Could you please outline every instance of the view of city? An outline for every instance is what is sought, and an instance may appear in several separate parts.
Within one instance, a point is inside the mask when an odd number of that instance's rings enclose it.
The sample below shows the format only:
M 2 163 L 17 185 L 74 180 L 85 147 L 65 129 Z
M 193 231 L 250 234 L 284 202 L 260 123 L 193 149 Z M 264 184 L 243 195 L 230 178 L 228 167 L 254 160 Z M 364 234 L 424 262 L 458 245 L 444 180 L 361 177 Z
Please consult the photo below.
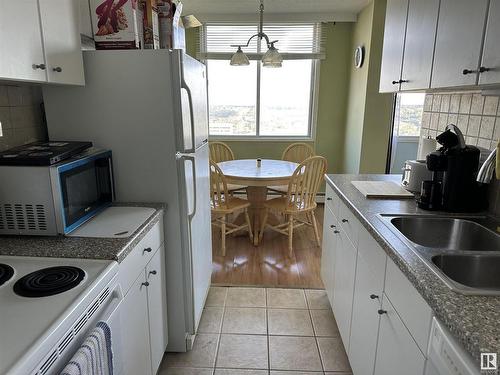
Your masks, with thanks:
M 420 131 L 424 104 L 425 94 L 415 93 L 405 93 L 401 94 L 398 94 L 398 105 L 399 111 L 396 111 L 395 120 L 395 125 L 398 125 L 398 136 L 420 136 Z

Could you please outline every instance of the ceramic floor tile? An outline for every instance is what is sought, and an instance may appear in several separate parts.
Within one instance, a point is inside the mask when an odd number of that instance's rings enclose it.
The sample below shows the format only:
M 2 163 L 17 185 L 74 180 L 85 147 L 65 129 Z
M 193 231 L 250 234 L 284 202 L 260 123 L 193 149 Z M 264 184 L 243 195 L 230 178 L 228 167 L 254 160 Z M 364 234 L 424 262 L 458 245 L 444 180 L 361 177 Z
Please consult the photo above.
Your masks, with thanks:
M 269 335 L 312 336 L 314 335 L 310 316 L 309 314 L 309 310 L 287 309 L 268 309 L 268 313 Z
M 320 352 L 323 365 L 325 371 L 338 371 L 350 372 L 351 370 L 349 362 L 340 337 L 338 338 L 334 338 L 318 337 L 317 340 Z
M 245 288 L 233 287 L 229 288 L 226 302 L 227 307 L 266 307 L 265 288 Z
M 221 330 L 222 320 L 224 309 L 223 307 L 206 307 L 203 312 L 199 325 L 198 330 L 199 333 L 220 333 Z
M 216 353 L 219 335 L 215 334 L 198 334 L 197 336 L 192 350 L 184 353 L 167 353 L 166 358 L 166 367 L 186 367 L 207 368 L 214 367 Z
M 304 291 L 301 289 L 292 289 L 272 288 L 268 288 L 267 291 L 267 301 L 268 307 L 277 308 L 288 308 L 303 309 L 307 309 L 307 306 Z
M 213 373 L 213 369 L 209 368 L 204 369 L 202 368 L 170 368 L 164 367 L 166 368 L 160 368 L 157 374 L 158 375 L 212 375 Z
M 227 307 L 224 314 L 222 329 L 222 333 L 243 334 L 267 334 L 266 309 L 264 308 L 233 308 Z
M 251 335 L 233 335 L 223 334 L 221 336 L 219 349 L 217 357 L 216 366 L 218 368 L 258 369 L 268 369 L 268 355 L 267 336 Z
M 270 375 L 321 375 L 324 373 L 322 371 L 318 372 L 311 372 L 293 371 L 272 371 L 271 370 Z
M 215 369 L 215 371 L 214 375 L 267 375 L 269 371 L 265 370 L 258 370 L 238 369 Z
M 340 372 L 334 371 L 336 372 L 326 372 L 323 374 L 328 375 L 353 375 L 352 372 Z
M 305 290 L 306 297 L 308 304 L 309 309 L 331 309 L 327 294 L 325 290 Z
M 228 288 L 222 287 L 210 287 L 209 291 L 205 305 L 205 307 L 222 307 L 225 305 Z
M 333 337 L 339 337 L 339 333 L 338 329 L 332 310 L 310 310 L 315 333 L 316 336 Z
M 270 367 L 274 370 L 286 370 L 309 371 L 323 371 L 315 339 L 314 337 L 301 337 L 279 336 L 269 336 Z

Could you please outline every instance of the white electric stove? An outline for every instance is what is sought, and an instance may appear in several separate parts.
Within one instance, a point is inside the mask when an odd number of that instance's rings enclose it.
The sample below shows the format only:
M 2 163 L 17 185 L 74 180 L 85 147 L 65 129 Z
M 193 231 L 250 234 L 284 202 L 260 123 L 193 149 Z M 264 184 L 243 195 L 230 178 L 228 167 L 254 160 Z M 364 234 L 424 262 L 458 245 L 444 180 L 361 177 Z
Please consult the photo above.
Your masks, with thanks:
M 120 288 L 116 281 L 118 266 L 116 261 L 60 258 L 0 256 L 0 374 L 30 374 L 45 375 L 58 373 L 72 356 L 83 340 L 87 332 L 94 327 L 97 320 L 107 319 L 117 310 L 122 297 Z

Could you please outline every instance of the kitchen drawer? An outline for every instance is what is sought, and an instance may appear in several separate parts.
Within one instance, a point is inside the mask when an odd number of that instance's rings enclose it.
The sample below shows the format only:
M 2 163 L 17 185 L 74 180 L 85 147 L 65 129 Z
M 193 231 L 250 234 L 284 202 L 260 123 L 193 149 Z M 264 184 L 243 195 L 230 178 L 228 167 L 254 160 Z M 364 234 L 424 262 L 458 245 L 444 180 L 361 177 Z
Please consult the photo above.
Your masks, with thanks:
M 125 294 L 127 293 L 140 272 L 144 272 L 145 267 L 160 246 L 163 242 L 163 221 L 161 220 L 155 224 L 139 243 L 134 248 L 120 264 L 119 271 L 119 281 Z
M 325 205 L 330 208 L 334 215 L 338 218 L 339 216 L 339 212 L 340 200 L 339 196 L 335 193 L 332 187 L 327 183 L 326 185 L 325 198 Z
M 343 202 L 339 202 L 339 215 L 338 217 L 340 224 L 347 236 L 355 247 L 358 247 L 358 242 L 359 232 L 362 226 L 358 219 L 356 218 L 354 214 Z
M 385 278 L 387 256 L 385 252 L 371 235 L 364 227 L 360 227 L 359 233 L 358 250 L 358 256 L 362 258 L 366 263 L 370 271 L 373 275 L 375 284 L 374 288 L 382 291 L 383 289 Z
M 415 288 L 392 260 L 388 259 L 387 264 L 385 287 L 385 293 L 398 313 L 422 352 L 425 353 L 427 349 L 432 317 L 432 310 Z

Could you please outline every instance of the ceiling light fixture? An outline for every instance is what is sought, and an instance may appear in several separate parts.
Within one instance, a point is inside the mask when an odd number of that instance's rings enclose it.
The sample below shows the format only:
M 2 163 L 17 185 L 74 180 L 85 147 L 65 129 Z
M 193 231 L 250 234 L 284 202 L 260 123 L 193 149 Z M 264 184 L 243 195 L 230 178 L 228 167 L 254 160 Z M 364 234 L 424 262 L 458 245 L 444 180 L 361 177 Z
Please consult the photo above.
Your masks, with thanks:
M 259 9 L 260 11 L 260 16 L 259 29 L 258 33 L 251 36 L 248 40 L 246 45 L 231 45 L 231 47 L 237 47 L 237 51 L 233 55 L 230 62 L 230 65 L 235 66 L 242 66 L 249 65 L 249 60 L 245 53 L 243 52 L 242 47 L 247 48 L 253 38 L 258 37 L 260 40 L 265 39 L 268 50 L 263 56 L 261 61 L 264 67 L 271 67 L 273 68 L 282 67 L 283 58 L 274 45 L 279 40 L 270 41 L 269 37 L 263 32 L 263 19 L 264 7 L 263 0 L 261 0 Z

